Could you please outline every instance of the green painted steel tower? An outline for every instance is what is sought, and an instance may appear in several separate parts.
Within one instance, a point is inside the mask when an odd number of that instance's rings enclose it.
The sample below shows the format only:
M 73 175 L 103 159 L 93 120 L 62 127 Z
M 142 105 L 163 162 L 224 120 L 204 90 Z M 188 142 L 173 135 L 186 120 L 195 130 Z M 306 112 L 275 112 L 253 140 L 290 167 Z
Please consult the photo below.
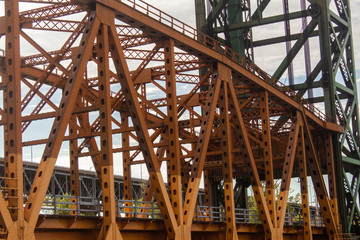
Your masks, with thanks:
M 197 19 L 197 28 L 231 47 L 236 51 L 266 70 L 270 69 L 273 76 L 297 91 L 297 94 L 306 98 L 316 106 L 323 109 L 327 116 L 333 121 L 344 126 L 345 130 L 344 134 L 333 136 L 333 144 L 337 181 L 337 191 L 340 215 L 343 231 L 356 233 L 360 232 L 359 180 L 360 172 L 360 158 L 359 111 L 352 34 L 350 0 L 296 0 L 292 1 L 284 0 L 275 1 L 265 0 L 195 0 Z M 284 55 L 277 61 L 272 61 L 272 56 L 267 57 L 271 62 L 271 66 L 263 65 L 265 61 L 262 56 L 266 52 L 273 53 L 272 49 L 276 49 Z M 286 119 L 279 118 L 276 124 L 280 127 L 285 123 Z M 271 31 L 275 34 L 265 34 Z

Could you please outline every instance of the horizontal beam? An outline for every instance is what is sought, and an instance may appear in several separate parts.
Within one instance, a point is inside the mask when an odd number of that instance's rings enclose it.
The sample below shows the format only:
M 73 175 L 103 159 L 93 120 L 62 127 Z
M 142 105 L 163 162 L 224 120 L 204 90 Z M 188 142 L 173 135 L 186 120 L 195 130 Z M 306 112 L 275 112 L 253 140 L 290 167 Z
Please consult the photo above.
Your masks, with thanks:
M 314 81 L 316 82 L 308 83 L 307 82 L 291 85 L 290 84 L 290 88 L 296 91 L 301 90 L 308 90 L 310 88 L 319 88 L 323 86 L 323 85 L 322 81 Z
M 294 41 L 299 39 L 302 35 L 302 33 L 298 33 L 296 34 L 292 34 L 289 36 L 282 36 L 276 37 L 260 40 L 254 41 L 252 46 L 254 47 L 258 47 L 275 44 L 286 42 L 290 40 L 290 41 Z M 318 30 L 314 30 L 314 31 L 310 33 L 308 37 L 310 38 L 313 37 L 317 37 L 319 36 L 319 32 Z M 336 27 L 334 28 L 337 33 L 340 32 L 341 29 L 338 27 Z
M 269 24 L 281 22 L 283 21 L 296 19 L 305 17 L 309 16 L 308 12 L 306 10 L 304 11 L 299 11 L 291 13 L 287 16 L 283 14 L 264 18 L 259 19 L 255 20 L 238 23 L 230 25 L 226 27 L 226 31 L 241 30 L 241 29 L 255 27 Z M 221 33 L 225 31 L 225 27 L 216 27 L 214 30 L 215 33 Z
M 355 165 L 355 166 L 360 167 L 360 161 L 359 159 L 355 159 L 350 157 L 344 157 L 343 155 L 342 159 L 344 163 Z
M 60 231 L 64 232 L 69 231 L 84 231 L 82 232 L 100 230 L 101 224 L 101 218 L 87 217 L 72 217 L 68 216 L 64 217 L 58 216 L 41 215 L 35 230 L 36 234 L 42 232 L 50 231 L 55 232 Z M 165 231 L 165 226 L 161 220 L 146 220 L 138 221 L 120 218 L 117 219 L 117 224 L 122 234 L 128 231 L 150 232 L 155 231 Z M 218 234 L 224 232 L 223 225 L 225 224 L 213 222 L 210 225 L 207 221 L 203 223 L 199 222 L 194 222 L 191 227 L 192 233 L 201 232 Z M 263 227 L 259 224 L 237 224 L 236 228 L 239 235 L 240 234 L 250 233 L 252 234 L 256 233 L 263 234 Z M 302 227 L 288 226 L 284 226 L 284 233 L 286 234 L 295 235 L 302 231 Z M 318 227 L 313 229 L 313 234 L 325 236 L 324 233 L 324 228 Z

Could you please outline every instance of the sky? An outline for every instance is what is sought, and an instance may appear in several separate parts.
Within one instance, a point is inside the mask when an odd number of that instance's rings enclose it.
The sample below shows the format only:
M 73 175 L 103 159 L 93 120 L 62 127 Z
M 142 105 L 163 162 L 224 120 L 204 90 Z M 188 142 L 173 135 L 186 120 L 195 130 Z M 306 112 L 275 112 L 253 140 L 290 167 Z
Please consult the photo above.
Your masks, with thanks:
M 156 7 L 174 17 L 186 23 L 191 26 L 195 27 L 195 5 L 194 0 L 179 0 L 175 1 L 163 0 L 147 0 L 146 2 Z M 269 73 L 272 74 L 282 59 L 285 53 L 284 43 L 267 48 L 263 48 L 255 50 L 255 63 Z M 360 1 L 350 1 L 352 14 L 353 37 L 355 58 L 355 63 L 357 67 L 357 79 L 360 79 L 360 22 Z M 279 24 L 276 24 L 269 28 L 268 26 L 261 27 L 259 31 L 254 32 L 254 39 L 257 40 L 273 36 L 279 36 L 283 34 L 284 30 L 283 23 Z M 282 12 L 282 0 L 272 0 L 264 13 L 264 17 L 283 13 Z M 41 148 L 37 147 L 31 148 L 29 147 L 24 149 L 24 160 L 34 161 L 38 161 L 42 154 Z M 58 160 L 58 165 L 68 166 L 68 154 L 67 143 L 62 150 Z M 133 171 L 135 177 L 147 178 L 148 175 L 145 167 L 134 166 L 132 171 Z M 295 70 L 295 77 L 299 78 L 303 78 L 305 70 L 301 65 L 302 61 L 294 61 Z M 318 57 L 317 45 L 316 40 L 312 40 L 311 44 L 312 48 L 312 60 L 315 62 Z M 83 160 L 81 168 L 89 170 L 94 170 L 89 159 Z M 300 8 L 297 0 L 290 0 L 290 12 Z M 299 22 L 296 21 L 292 22 L 292 31 L 296 32 L 301 30 L 301 26 Z M 115 173 L 122 175 L 122 166 L 116 162 L 115 167 Z M 38 129 L 42 125 L 36 125 L 36 122 L 32 129 Z M 120 158 L 119 154 L 115 154 L 114 158 Z M 114 139 L 115 144 L 119 139 Z M 251 1 L 255 3 L 257 1 L 253 0 Z M 255 6 L 251 5 L 253 9 Z

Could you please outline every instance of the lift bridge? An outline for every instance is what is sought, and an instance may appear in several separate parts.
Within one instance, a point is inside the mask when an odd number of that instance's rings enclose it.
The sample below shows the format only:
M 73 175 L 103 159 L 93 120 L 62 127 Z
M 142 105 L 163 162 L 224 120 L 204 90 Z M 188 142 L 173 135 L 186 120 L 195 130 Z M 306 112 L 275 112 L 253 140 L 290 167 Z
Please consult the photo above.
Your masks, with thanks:
M 267 0 L 195 0 L 196 29 L 141 0 L 5 0 L 0 32 L 2 37 L 1 78 L 0 90 L 3 97 L 0 109 L 4 150 L 3 171 L 1 177 L 0 212 L 0 239 L 18 240 L 63 239 L 175 239 L 215 239 L 355 239 L 360 230 L 359 193 L 360 155 L 358 102 L 352 38 L 350 4 L 348 0 L 271 1 Z M 64 153 L 68 155 L 67 178 L 68 187 L 59 192 L 51 192 L 58 170 L 57 161 Z M 84 172 L 78 169 L 86 162 L 91 162 L 99 186 L 95 195 L 84 195 Z M 24 151 L 31 147 L 41 150 L 41 162 L 33 165 L 24 162 Z M 142 190 L 135 183 L 135 166 L 143 166 L 149 177 Z M 301 196 L 297 204 L 288 203 L 294 188 L 299 190 Z M 114 174 L 114 163 L 122 166 L 122 185 Z M 314 206 L 309 196 L 314 188 L 318 205 Z M 270 66 L 271 74 L 263 71 Z M 274 34 L 264 35 L 265 30 Z

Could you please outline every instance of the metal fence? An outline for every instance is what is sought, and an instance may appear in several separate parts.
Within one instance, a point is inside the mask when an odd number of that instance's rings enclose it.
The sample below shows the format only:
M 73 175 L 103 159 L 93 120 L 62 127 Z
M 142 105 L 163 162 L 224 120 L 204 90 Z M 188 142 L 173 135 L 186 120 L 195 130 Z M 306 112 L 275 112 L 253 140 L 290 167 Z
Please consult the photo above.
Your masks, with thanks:
M 52 215 L 63 215 L 86 216 L 102 216 L 102 200 L 88 197 L 75 197 L 67 195 L 55 195 L 51 196 L 46 196 L 41 210 L 41 214 Z M 146 219 L 161 220 L 162 216 L 159 208 L 157 202 L 150 202 L 134 200 L 116 200 L 116 212 L 118 217 L 125 218 L 141 218 Z M 225 222 L 225 209 L 222 207 L 218 207 L 196 206 L 194 214 L 193 220 L 199 222 Z M 235 208 L 235 218 L 237 223 L 257 224 L 261 224 L 260 218 L 257 211 L 249 209 Z M 302 211 L 301 207 L 297 207 L 291 206 L 287 211 L 285 217 L 285 225 L 290 226 L 302 225 Z M 313 209 L 311 209 L 311 222 L 312 226 L 320 227 L 324 227 L 323 219 L 320 213 Z

